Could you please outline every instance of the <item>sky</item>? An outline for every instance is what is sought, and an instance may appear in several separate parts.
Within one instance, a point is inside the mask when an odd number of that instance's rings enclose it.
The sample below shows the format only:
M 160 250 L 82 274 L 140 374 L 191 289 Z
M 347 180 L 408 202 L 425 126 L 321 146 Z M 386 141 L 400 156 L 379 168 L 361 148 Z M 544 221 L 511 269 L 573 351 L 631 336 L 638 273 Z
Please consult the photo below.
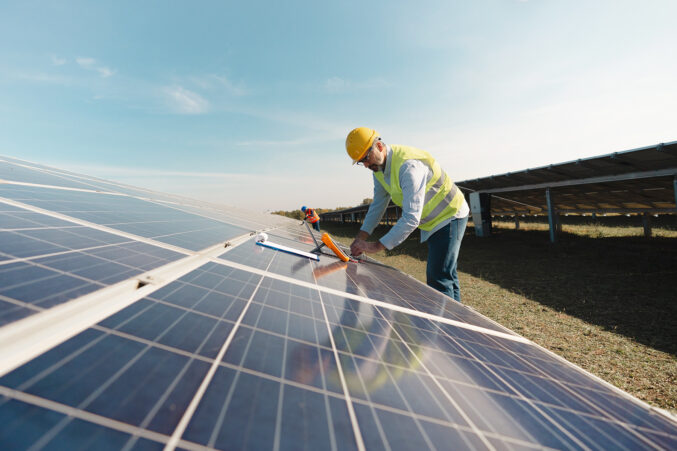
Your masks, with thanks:
M 386 143 L 411 145 L 431 152 L 453 180 L 460 181 L 677 140 L 677 0 L 590 0 L 296 1 L 1 1 L 0 6 L 0 154 L 137 186 L 257 211 L 354 206 L 373 194 L 371 172 L 351 164 L 343 142 L 353 127 L 364 126 L 376 129 Z

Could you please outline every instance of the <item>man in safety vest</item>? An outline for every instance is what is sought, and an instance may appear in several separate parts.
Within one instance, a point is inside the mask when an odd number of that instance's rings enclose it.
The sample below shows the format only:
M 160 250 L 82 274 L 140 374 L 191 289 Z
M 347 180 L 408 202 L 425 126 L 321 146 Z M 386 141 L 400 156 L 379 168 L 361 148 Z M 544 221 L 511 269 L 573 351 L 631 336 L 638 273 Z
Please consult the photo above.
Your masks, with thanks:
M 308 208 L 304 205 L 301 209 L 305 214 L 305 219 L 312 224 L 313 228 L 317 231 L 320 232 L 320 220 L 319 216 L 315 211 L 313 208 Z
M 462 193 L 430 154 L 417 148 L 399 145 L 386 145 L 376 131 L 365 127 L 359 127 L 349 133 L 346 140 L 346 151 L 355 164 L 360 164 L 373 171 L 374 189 L 373 201 L 370 205 L 362 226 L 351 246 L 351 253 L 356 256 L 365 253 L 373 253 L 385 249 L 391 249 L 403 242 L 417 227 L 421 229 L 421 242 L 428 242 L 427 279 L 428 285 L 460 302 L 460 287 L 457 271 L 457 260 L 461 243 L 468 220 L 469 208 Z M 388 233 L 375 242 L 366 241 L 380 221 L 391 199 L 403 209 L 401 217 Z

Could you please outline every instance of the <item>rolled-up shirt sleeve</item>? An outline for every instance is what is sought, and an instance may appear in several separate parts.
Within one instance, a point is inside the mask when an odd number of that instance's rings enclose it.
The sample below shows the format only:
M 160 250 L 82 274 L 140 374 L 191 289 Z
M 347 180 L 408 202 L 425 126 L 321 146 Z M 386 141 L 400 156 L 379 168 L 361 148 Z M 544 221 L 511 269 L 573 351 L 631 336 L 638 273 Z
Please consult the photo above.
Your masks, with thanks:
M 403 242 L 419 225 L 424 205 L 427 179 L 430 172 L 427 166 L 423 163 L 417 160 L 408 160 L 401 165 L 399 176 L 400 184 L 403 195 L 402 214 L 400 218 L 390 231 L 379 240 L 388 250 L 392 249 Z

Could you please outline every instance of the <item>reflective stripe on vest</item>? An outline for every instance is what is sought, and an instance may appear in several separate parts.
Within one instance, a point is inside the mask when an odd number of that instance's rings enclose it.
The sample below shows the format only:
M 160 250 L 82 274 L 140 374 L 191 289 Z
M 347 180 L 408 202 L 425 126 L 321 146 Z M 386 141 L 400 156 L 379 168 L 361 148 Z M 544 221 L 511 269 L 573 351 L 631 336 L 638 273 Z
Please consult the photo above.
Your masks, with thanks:
M 402 165 L 405 161 L 414 159 L 422 162 L 431 170 L 432 176 L 426 185 L 426 189 L 423 209 L 418 227 L 423 230 L 430 231 L 443 221 L 451 218 L 457 213 L 463 202 L 463 195 L 432 156 L 428 152 L 408 146 L 391 145 L 392 150 L 390 166 L 390 184 L 386 183 L 383 172 L 374 173 L 376 178 L 390 195 L 395 204 L 402 207 L 403 195 L 399 180 L 399 172 Z
M 314 209 L 310 208 L 306 209 L 306 216 L 309 222 L 314 224 L 315 223 L 320 219 L 318 214 L 314 211 Z

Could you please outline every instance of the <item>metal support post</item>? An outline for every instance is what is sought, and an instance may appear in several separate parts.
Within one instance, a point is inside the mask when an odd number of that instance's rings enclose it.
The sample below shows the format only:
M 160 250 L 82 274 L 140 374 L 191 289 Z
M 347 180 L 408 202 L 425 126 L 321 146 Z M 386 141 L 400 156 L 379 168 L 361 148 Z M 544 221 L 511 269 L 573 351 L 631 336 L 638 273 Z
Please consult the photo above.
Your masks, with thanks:
M 479 237 L 488 237 L 491 233 L 492 223 L 490 203 L 491 201 L 491 194 L 487 193 L 472 192 L 470 195 L 470 206 L 476 235 Z
M 519 219 L 519 215 L 516 214 L 514 218 L 515 222 L 515 229 L 518 230 L 519 230 L 520 224 Z
M 644 212 L 642 216 L 642 220 L 644 232 L 644 236 L 649 239 L 652 235 L 651 216 L 648 212 Z
M 675 213 L 677 213 L 677 176 L 676 174 L 673 180 L 673 188 L 675 200 Z
M 555 244 L 556 238 L 556 225 L 557 219 L 555 213 L 554 206 L 552 202 L 551 197 L 550 189 L 548 187 L 546 190 L 546 198 L 548 211 L 548 215 L 550 236 L 550 241 Z

